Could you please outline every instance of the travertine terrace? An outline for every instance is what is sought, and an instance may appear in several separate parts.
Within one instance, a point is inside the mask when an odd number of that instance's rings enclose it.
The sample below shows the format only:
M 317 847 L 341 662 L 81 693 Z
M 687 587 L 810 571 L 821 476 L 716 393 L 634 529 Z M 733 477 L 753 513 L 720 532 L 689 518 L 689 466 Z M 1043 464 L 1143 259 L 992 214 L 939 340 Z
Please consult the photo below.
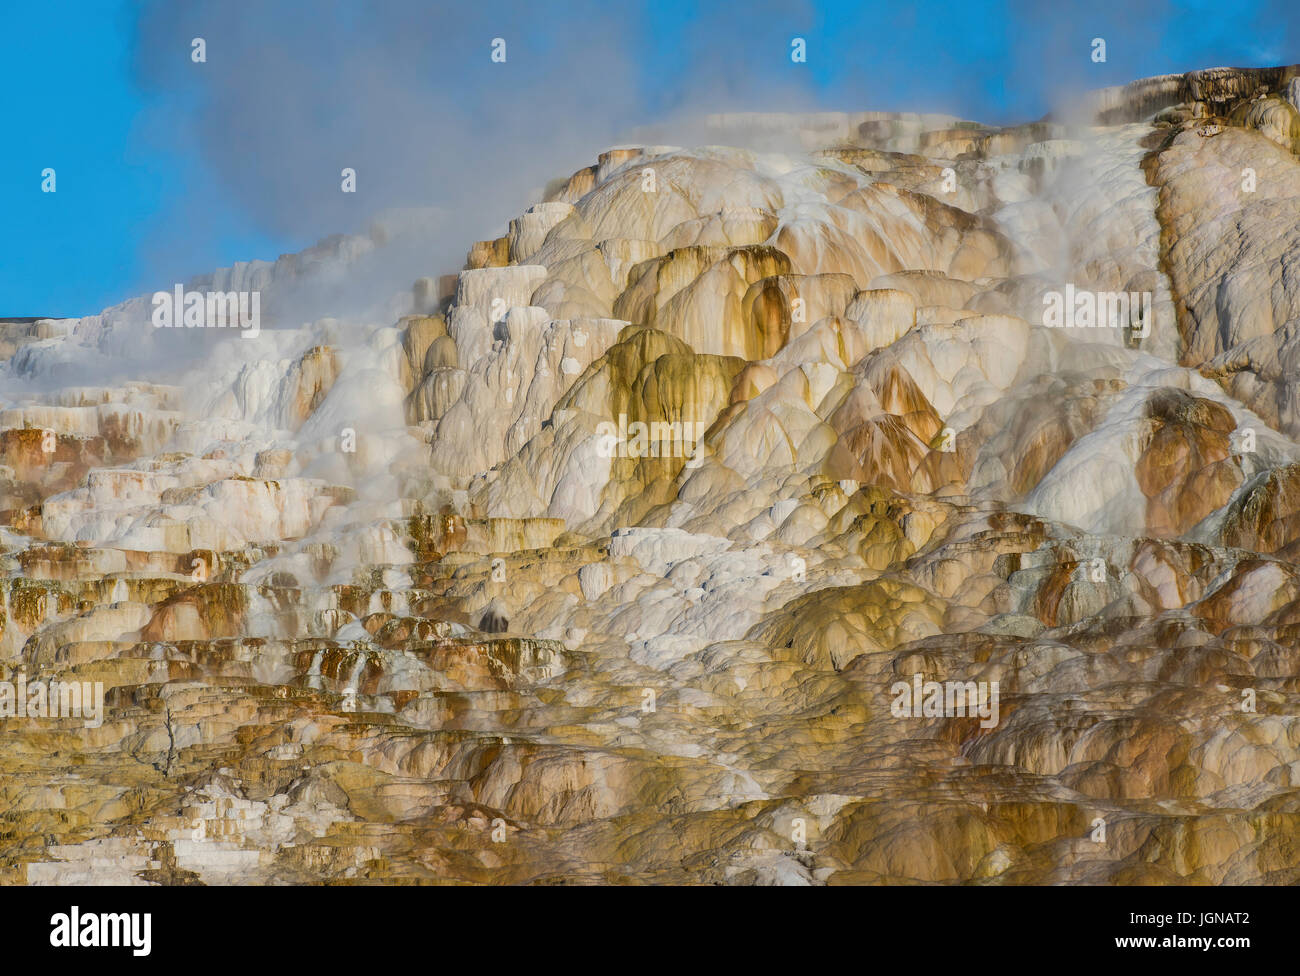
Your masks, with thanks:
M 558 181 L 497 240 L 470 243 L 466 269 L 375 298 L 373 317 L 298 320 L 293 297 L 393 244 L 383 228 L 268 264 L 237 265 L 191 287 L 259 290 L 274 315 L 251 342 L 225 330 L 153 330 L 148 295 L 86 319 L 0 322 L 0 666 L 5 674 L 104 682 L 104 721 L 0 719 L 1 881 L 8 883 L 1022 883 L 1300 883 L 1300 67 L 1192 72 L 1096 93 L 1084 118 L 997 129 L 942 116 L 713 116 L 708 146 L 627 145 Z M 999 684 L 999 718 L 897 715 L 891 686 L 914 679 Z M 1146 296 L 1144 318 L 1048 328 L 1043 309 L 1066 291 Z M 700 430 L 687 451 L 609 450 L 601 424 Z

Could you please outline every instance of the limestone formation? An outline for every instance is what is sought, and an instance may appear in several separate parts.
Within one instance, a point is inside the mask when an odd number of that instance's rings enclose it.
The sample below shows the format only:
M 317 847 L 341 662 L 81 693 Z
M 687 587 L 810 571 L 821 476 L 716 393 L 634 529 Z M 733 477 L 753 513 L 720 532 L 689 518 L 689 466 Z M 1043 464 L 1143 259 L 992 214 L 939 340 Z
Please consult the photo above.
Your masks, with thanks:
M 188 288 L 262 291 L 269 316 L 256 339 L 227 330 L 153 330 L 146 296 L 84 319 L 0 321 L 0 683 L 101 682 L 99 717 L 18 715 L 0 694 L 5 883 L 661 883 L 1300 884 L 1300 161 L 1299 66 L 1169 75 L 1094 94 L 1087 123 L 1049 119 L 1008 129 L 926 114 L 713 115 L 706 148 L 627 144 L 602 154 L 469 253 L 454 281 L 430 266 L 408 292 L 305 322 L 296 314 L 322 271 L 364 290 L 363 263 L 396 246 L 392 233 L 333 239 L 302 255 L 219 271 Z

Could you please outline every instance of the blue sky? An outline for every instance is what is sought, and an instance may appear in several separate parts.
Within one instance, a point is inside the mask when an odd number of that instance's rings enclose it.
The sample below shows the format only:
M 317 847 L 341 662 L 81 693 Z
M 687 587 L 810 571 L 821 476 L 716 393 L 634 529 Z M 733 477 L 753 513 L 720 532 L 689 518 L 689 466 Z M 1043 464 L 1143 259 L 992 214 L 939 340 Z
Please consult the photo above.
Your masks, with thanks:
M 497 4 L 476 0 L 471 9 L 397 0 L 180 4 L 52 0 L 39 4 L 8 4 L 0 47 L 0 95 L 7 146 L 1 156 L 0 315 L 81 315 L 232 262 L 300 250 L 328 232 L 359 230 L 375 209 L 399 203 L 437 205 L 464 194 L 469 180 L 491 181 L 525 168 L 543 142 L 603 138 L 602 124 L 650 122 L 671 111 L 793 107 L 942 111 L 990 122 L 1028 121 L 1045 113 L 1055 93 L 1218 64 L 1259 65 L 1300 62 L 1299 15 L 1278 2 L 990 2 L 898 3 L 755 0 L 740 4 L 637 0 L 623 3 Z M 353 145 L 377 178 L 352 200 L 337 194 L 338 159 Z M 486 43 L 494 33 L 508 38 L 511 62 L 490 77 Z M 194 66 L 188 57 L 190 36 L 208 38 L 209 64 Z M 808 64 L 791 64 L 788 45 L 796 34 L 807 40 Z M 1107 38 L 1107 64 L 1091 63 L 1089 41 Z M 586 132 L 557 128 L 556 118 L 596 119 Z M 41 192 L 41 171 L 48 166 L 57 172 L 57 193 Z M 321 196 L 299 195 L 303 182 L 320 182 Z M 528 119 L 545 117 L 546 128 L 529 130 Z

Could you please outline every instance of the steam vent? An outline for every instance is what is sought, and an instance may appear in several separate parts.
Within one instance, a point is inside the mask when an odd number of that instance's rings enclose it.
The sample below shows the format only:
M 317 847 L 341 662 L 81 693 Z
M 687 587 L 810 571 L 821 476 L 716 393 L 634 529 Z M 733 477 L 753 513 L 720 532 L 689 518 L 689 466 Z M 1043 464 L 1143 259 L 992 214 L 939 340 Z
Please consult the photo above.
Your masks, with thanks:
M 495 240 L 466 241 L 464 270 L 367 290 L 370 271 L 420 216 L 403 212 L 279 261 L 240 264 L 84 318 L 0 320 L 0 685 L 47 688 L 40 702 L 0 695 L 3 884 L 577 883 L 582 884 L 1300 884 L 1300 65 L 1268 69 L 1209 69 L 1093 92 L 1081 113 L 1003 129 L 945 116 L 874 113 L 708 116 L 693 146 L 624 144 L 559 178 Z M 363 294 L 379 312 L 330 311 L 304 322 L 296 303 L 325 284 Z

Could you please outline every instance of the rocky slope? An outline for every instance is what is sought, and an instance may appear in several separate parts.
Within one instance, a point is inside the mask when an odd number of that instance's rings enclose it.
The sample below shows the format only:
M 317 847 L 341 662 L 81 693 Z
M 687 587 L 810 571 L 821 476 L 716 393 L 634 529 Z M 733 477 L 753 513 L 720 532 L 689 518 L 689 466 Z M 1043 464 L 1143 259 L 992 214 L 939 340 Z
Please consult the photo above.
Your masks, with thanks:
M 304 294 L 366 288 L 360 267 L 398 239 L 382 228 L 270 264 L 237 265 L 190 288 L 260 291 L 269 315 L 256 339 L 217 329 L 152 329 L 147 296 L 83 320 L 0 322 L 0 676 L 104 682 L 104 720 L 0 718 L 1 880 L 10 883 L 1271 883 L 1300 883 L 1300 78 L 1299 67 L 1170 75 L 1095 95 L 1088 124 L 1042 122 L 1003 130 L 934 115 L 715 116 L 713 141 L 761 148 L 621 147 L 562 181 L 495 240 L 475 243 L 459 276 L 418 280 L 408 295 L 371 294 L 371 315 L 299 320 Z M 998 683 L 994 718 L 897 708 L 898 685 L 916 681 Z M 1098 295 L 1091 326 L 1080 304 L 1053 328 L 1054 295 Z M 799 144 L 774 151 L 760 136 L 794 132 Z

